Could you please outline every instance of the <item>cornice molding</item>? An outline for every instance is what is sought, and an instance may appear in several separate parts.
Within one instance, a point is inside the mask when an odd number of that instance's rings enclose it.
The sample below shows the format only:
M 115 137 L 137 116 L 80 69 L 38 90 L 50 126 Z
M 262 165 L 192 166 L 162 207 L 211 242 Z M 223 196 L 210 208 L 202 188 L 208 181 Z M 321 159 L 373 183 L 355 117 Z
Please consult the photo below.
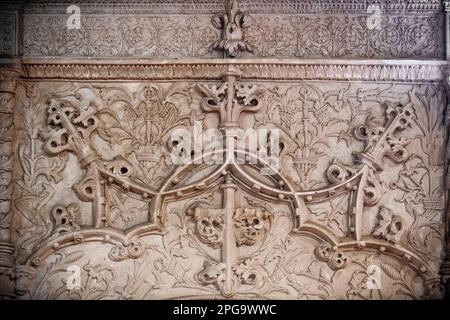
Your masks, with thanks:
M 168 60 L 157 61 L 141 60 L 67 60 L 37 60 L 27 59 L 23 62 L 23 79 L 63 80 L 219 80 L 224 72 L 232 70 L 238 72 L 243 79 L 256 80 L 291 80 L 372 81 L 410 82 L 439 82 L 445 80 L 445 74 L 447 70 L 447 62 L 436 60 L 350 60 L 328 59 L 307 59 L 303 60 L 291 59 L 224 59 Z
M 224 11 L 224 2 L 220 0 L 195 0 L 191 1 L 171 0 L 167 1 L 157 0 L 130 0 L 126 1 L 116 0 L 103 1 L 87 0 L 37 0 L 28 2 L 24 6 L 24 13 L 29 14 L 46 14 L 65 13 L 67 6 L 74 4 L 79 5 L 85 14 L 107 14 L 111 13 L 132 14 L 145 14 L 149 13 L 162 14 L 210 14 Z M 290 0 L 280 1 L 240 0 L 239 4 L 242 10 L 257 14 L 272 13 L 288 14 L 297 13 L 315 14 L 319 13 L 328 14 L 366 14 L 368 6 L 372 4 L 378 4 L 383 12 L 390 14 L 413 13 L 421 13 L 434 12 L 442 10 L 442 4 L 440 0 L 427 1 L 417 0 L 404 1 L 400 0 L 383 0 L 372 3 L 359 0 Z

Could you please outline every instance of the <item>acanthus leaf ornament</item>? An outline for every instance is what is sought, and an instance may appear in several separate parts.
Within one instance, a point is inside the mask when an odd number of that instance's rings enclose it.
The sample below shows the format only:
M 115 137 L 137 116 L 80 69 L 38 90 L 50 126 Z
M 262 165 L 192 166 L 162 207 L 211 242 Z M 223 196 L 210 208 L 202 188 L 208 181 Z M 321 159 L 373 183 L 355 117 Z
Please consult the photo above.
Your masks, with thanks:
M 358 256 L 365 255 L 367 250 L 378 250 L 380 254 L 401 259 L 403 265 L 412 266 L 425 277 L 430 273 L 415 254 L 408 251 L 398 240 L 402 230 L 410 227 L 405 218 L 399 226 L 397 217 L 382 219 L 370 229 L 365 225 L 384 201 L 386 176 L 382 171 L 391 172 L 384 160 L 385 156 L 403 164 L 409 161 L 407 150 L 413 144 L 399 135 L 409 124 L 396 115 L 403 112 L 395 107 L 379 120 L 379 108 L 375 107 L 365 114 L 374 112 L 360 131 L 364 146 L 350 135 L 353 121 L 347 121 L 346 115 L 361 122 L 363 113 L 348 115 L 347 110 L 358 111 L 366 107 L 353 102 L 363 101 L 368 94 L 372 105 L 380 103 L 380 97 L 372 97 L 378 89 L 367 92 L 350 84 L 337 92 L 320 90 L 320 84 L 292 84 L 293 90 L 279 90 L 271 84 L 247 80 L 234 65 L 228 65 L 221 82 L 205 81 L 184 84 L 158 83 L 107 85 L 87 85 L 93 93 L 84 117 L 78 114 L 79 104 L 69 95 L 75 90 L 68 90 L 68 95 L 54 94 L 71 120 L 56 128 L 54 152 L 65 156 L 71 152 L 69 165 L 77 171 L 78 183 L 71 181 L 70 187 L 75 190 L 55 190 L 70 197 L 66 202 L 51 200 L 42 212 L 51 218 L 53 234 L 36 246 L 28 263 L 45 266 L 48 252 L 65 251 L 67 247 L 83 242 L 83 246 L 111 246 L 109 252 L 98 254 L 97 260 L 109 257 L 112 269 L 119 270 L 125 265 L 131 268 L 127 282 L 118 289 L 120 296 L 158 297 L 164 291 L 170 297 L 193 290 L 214 298 L 266 297 L 328 298 L 336 294 L 333 281 L 343 274 L 353 272 Z M 203 121 L 203 125 L 224 130 L 231 129 L 284 126 L 292 129 L 291 149 L 285 136 L 287 161 L 286 167 L 271 176 L 263 177 L 256 172 L 262 162 L 246 166 L 237 164 L 234 157 L 241 152 L 250 157 L 248 149 L 232 149 L 226 163 L 218 165 L 188 163 L 171 167 L 163 157 L 170 154 L 172 140 L 168 139 L 172 128 L 192 129 L 192 121 L 197 116 Z M 354 149 L 362 151 L 353 165 L 345 165 Z M 96 125 L 91 134 L 86 130 L 92 116 Z M 346 116 L 333 121 L 332 109 Z M 347 146 L 340 139 L 341 133 L 348 134 Z M 309 292 L 308 286 L 315 281 L 320 286 Z M 49 120 L 52 124 L 60 120 L 51 114 Z M 317 244 L 326 243 L 322 249 L 314 252 Z M 426 214 L 433 215 L 437 210 L 429 208 Z M 324 181 L 308 184 L 310 178 Z M 280 87 L 289 89 L 290 83 L 282 83 Z M 77 197 L 86 203 L 73 204 Z M 276 103 L 265 103 L 272 98 L 279 99 Z M 374 133 L 366 140 L 366 131 Z M 295 183 L 296 173 L 303 174 Z M 395 95 L 390 101 L 401 100 Z M 328 162 L 327 156 L 337 159 Z
M 214 27 L 222 30 L 220 39 L 216 40 L 213 44 L 213 48 L 217 50 L 224 51 L 227 57 L 237 57 L 240 51 L 247 51 L 252 52 L 253 50 L 249 44 L 243 39 L 243 29 L 249 27 L 249 20 L 248 15 L 240 11 L 238 7 L 238 0 L 226 0 L 225 2 L 226 14 L 216 14 L 211 21 Z
M 399 216 L 394 214 L 390 209 L 384 207 L 380 207 L 378 214 L 378 220 L 377 224 L 373 230 L 372 235 L 377 238 L 380 238 L 393 243 L 398 243 L 404 231 L 404 223 L 403 219 Z

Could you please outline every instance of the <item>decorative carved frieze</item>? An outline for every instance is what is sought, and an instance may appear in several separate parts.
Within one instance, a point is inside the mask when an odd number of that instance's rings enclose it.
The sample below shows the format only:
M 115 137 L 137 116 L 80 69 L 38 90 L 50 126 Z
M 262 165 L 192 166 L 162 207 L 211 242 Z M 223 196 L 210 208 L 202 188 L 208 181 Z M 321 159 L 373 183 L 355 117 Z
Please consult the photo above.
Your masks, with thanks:
M 225 1 L 173 2 L 167 4 L 159 2 L 97 3 L 90 1 L 79 1 L 82 29 L 68 29 L 65 24 L 68 18 L 67 3 L 37 2 L 25 5 L 24 26 L 24 56 L 44 57 L 48 56 L 83 57 L 165 57 L 176 58 L 198 56 L 217 57 L 214 47 L 229 49 L 238 45 L 245 50 L 252 49 L 254 57 L 281 57 L 324 58 L 328 57 L 365 58 L 443 58 L 445 54 L 442 5 L 440 1 L 430 2 L 380 1 L 375 3 L 380 13 L 380 29 L 368 26 L 373 12 L 368 10 L 370 3 L 353 0 L 341 2 L 325 1 L 291 1 L 276 2 L 238 1 L 242 12 L 251 13 L 250 18 L 233 13 L 225 24 L 218 16 L 228 17 L 234 10 L 225 10 Z M 213 25 L 228 31 L 220 33 Z M 231 21 L 235 25 L 230 33 Z M 138 17 L 132 13 L 140 13 Z
M 442 75 L 446 68 L 446 63 L 439 61 L 433 62 L 427 61 L 375 60 L 360 61 L 328 60 L 300 60 L 302 61 L 264 59 L 257 63 L 251 59 L 241 59 L 236 61 L 214 60 L 207 60 L 171 62 L 135 62 L 109 63 L 105 61 L 101 63 L 94 63 L 86 61 L 69 61 L 53 62 L 42 60 L 25 60 L 23 65 L 25 73 L 24 77 L 31 79 L 41 79 L 106 80 L 110 79 L 135 80 L 155 80 L 174 79 L 197 80 L 219 80 L 222 74 L 231 69 L 240 74 L 242 78 L 260 80 L 335 80 L 368 81 L 424 82 L 442 82 Z
M 14 155 L 13 151 L 14 135 L 14 124 L 13 113 L 15 105 L 15 89 L 16 89 L 18 73 L 13 70 L 0 70 L 0 157 L 0 239 L 6 241 L 10 241 L 10 225 L 12 208 L 11 203 L 13 172 Z
M 427 289 L 438 273 L 442 245 L 443 179 L 443 122 L 444 93 L 433 77 L 417 82 L 376 83 L 367 79 L 362 83 L 332 83 L 328 81 L 258 81 L 242 73 L 244 62 L 216 64 L 225 72 L 208 80 L 189 81 L 173 78 L 168 82 L 143 81 L 109 83 L 89 81 L 82 83 L 29 79 L 20 86 L 23 127 L 40 127 L 39 134 L 31 132 L 19 142 L 19 156 L 23 169 L 18 184 L 16 203 L 18 224 L 23 228 L 18 239 L 21 263 L 41 270 L 57 257 L 54 267 L 76 263 L 83 273 L 93 275 L 93 270 L 106 280 L 95 297 L 171 298 L 178 297 L 244 297 L 372 298 L 376 291 L 366 288 L 377 269 L 387 298 L 399 297 L 394 288 L 399 283 L 407 285 L 417 277 Z M 227 129 L 280 128 L 280 167 L 267 177 L 261 176 L 262 158 L 250 166 L 236 162 L 240 152 L 252 158 L 251 149 L 230 149 L 230 141 L 241 137 L 237 134 L 227 134 Z M 224 162 L 220 164 L 194 163 L 195 153 L 183 164 L 173 165 L 171 155 L 179 144 L 187 142 L 196 122 L 203 128 L 223 132 Z M 25 297 L 44 297 L 44 282 L 52 288 L 46 297 L 76 297 L 76 291 L 54 285 L 61 275 L 50 272 L 35 279 Z M 129 282 L 120 277 L 106 284 L 125 268 L 131 268 Z M 41 168 L 52 167 L 54 175 L 45 175 Z M 79 243 L 92 249 L 77 253 Z M 412 288 L 406 296 L 422 297 Z M 170 136 L 177 129 L 185 130 L 183 135 Z M 38 211 L 42 221 L 32 217 Z M 134 286 L 142 282 L 142 292 Z
M 83 0 L 77 2 L 83 10 L 91 14 L 108 13 L 117 13 L 136 14 L 149 13 L 162 15 L 176 13 L 176 14 L 183 13 L 187 14 L 200 13 L 215 13 L 224 9 L 224 1 L 220 0 L 197 0 L 188 2 L 181 0 L 162 1 L 156 0 L 140 1 L 142 0 L 129 0 L 125 2 L 120 0 L 110 0 L 106 2 L 100 2 L 93 0 Z M 309 14 L 328 13 L 338 14 L 359 13 L 367 13 L 367 9 L 371 3 L 354 0 L 342 0 L 338 2 L 331 0 L 323 0 L 319 2 L 306 0 L 277 1 L 275 0 L 262 2 L 258 0 L 239 0 L 240 6 L 247 11 L 260 14 L 277 13 L 296 13 L 300 12 Z M 425 1 L 419 0 L 409 1 L 397 0 L 395 1 L 378 1 L 377 3 L 383 12 L 396 13 L 402 13 L 406 12 L 415 13 L 433 13 L 442 8 L 442 0 L 437 0 Z M 67 4 L 72 2 L 65 0 L 34 0 L 28 1 L 24 9 L 26 13 L 66 13 Z

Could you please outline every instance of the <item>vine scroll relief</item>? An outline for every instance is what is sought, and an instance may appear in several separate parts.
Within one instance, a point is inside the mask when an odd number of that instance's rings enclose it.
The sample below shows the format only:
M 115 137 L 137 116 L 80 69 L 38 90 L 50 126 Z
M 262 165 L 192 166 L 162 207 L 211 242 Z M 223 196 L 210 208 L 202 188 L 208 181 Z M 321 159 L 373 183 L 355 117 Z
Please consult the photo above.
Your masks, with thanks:
M 17 247 L 21 264 L 35 268 L 36 272 L 23 296 L 30 298 L 178 298 L 287 297 L 303 299 L 331 298 L 414 298 L 439 295 L 438 271 L 442 238 L 442 118 L 443 92 L 435 85 L 335 84 L 298 82 L 273 84 L 243 80 L 232 70 L 223 75 L 223 81 L 189 82 L 89 83 L 23 82 L 18 89 L 20 135 L 18 156 L 22 173 L 16 184 L 14 198 Z M 255 148 L 239 143 L 247 138 L 241 134 L 248 129 L 280 131 L 278 145 L 264 144 Z M 200 147 L 193 137 L 199 127 L 203 133 L 213 129 L 221 134 L 220 148 L 208 149 L 208 134 Z M 80 267 L 81 281 L 75 290 L 67 287 L 67 268 L 72 265 Z M 181 150 L 188 156 L 182 164 L 173 163 L 173 153 Z M 380 287 L 370 285 L 376 271 L 381 282 Z M 188 153 L 179 146 L 189 143 L 195 147 Z M 270 174 L 262 175 L 261 168 L 269 168 Z M 220 163 L 208 160 L 222 158 Z

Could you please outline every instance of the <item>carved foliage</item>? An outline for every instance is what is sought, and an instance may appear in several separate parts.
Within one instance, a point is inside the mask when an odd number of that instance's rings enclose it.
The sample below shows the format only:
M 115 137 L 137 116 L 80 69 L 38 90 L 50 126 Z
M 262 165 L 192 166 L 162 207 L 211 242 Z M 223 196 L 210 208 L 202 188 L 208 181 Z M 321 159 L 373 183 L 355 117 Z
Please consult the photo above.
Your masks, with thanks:
M 372 233 L 373 236 L 379 238 L 395 243 L 398 243 L 404 231 L 404 223 L 403 219 L 399 216 L 395 215 L 392 211 L 384 207 L 380 207 L 378 214 L 378 222 L 374 229 Z
M 346 230 L 368 223 L 368 212 L 380 211 L 371 231 L 359 226 L 370 245 L 376 247 L 384 240 L 381 252 L 395 248 L 394 255 L 404 252 L 405 238 L 413 248 L 430 248 L 425 242 L 439 238 L 413 239 L 405 214 L 411 214 L 413 226 L 431 228 L 420 216 L 438 215 L 439 192 L 434 193 L 436 202 L 423 202 L 424 210 L 412 207 L 430 194 L 422 178 L 416 177 L 420 170 L 434 166 L 435 174 L 442 172 L 442 165 L 422 156 L 414 160 L 417 153 L 416 123 L 424 123 L 422 114 L 417 115 L 418 103 L 439 104 L 430 92 L 411 86 L 405 87 L 408 93 L 396 93 L 389 85 L 371 88 L 339 85 L 338 90 L 327 90 L 323 84 L 280 84 L 281 89 L 267 84 L 237 81 L 234 75 L 226 75 L 224 84 L 199 83 L 188 85 L 151 84 L 114 86 L 90 85 L 91 98 L 85 96 L 54 95 L 45 108 L 49 111 L 46 120 L 50 130 L 44 136 L 47 152 L 62 156 L 68 151 L 75 153 L 84 176 L 75 188 L 81 200 L 93 200 L 93 212 L 105 205 L 105 224 L 89 226 L 107 232 L 108 219 L 119 216 L 126 221 L 123 232 L 145 232 L 147 239 L 133 236 L 131 241 L 116 242 L 107 255 L 117 270 L 134 263 L 135 272 L 126 283 L 114 281 L 116 286 L 130 292 L 138 288 L 139 279 L 145 278 L 145 264 L 152 264 L 156 274 L 147 274 L 148 283 L 141 281 L 148 293 L 142 291 L 140 297 L 183 296 L 187 287 L 193 294 L 219 294 L 223 297 L 257 296 L 319 298 L 342 296 L 352 287 L 358 295 L 367 296 L 360 284 L 367 278 L 367 271 L 355 270 L 354 265 L 363 255 L 363 242 Z M 190 128 L 190 121 L 202 112 L 218 112 L 219 119 L 201 115 L 207 126 L 227 126 L 281 127 L 284 134 L 284 155 L 291 160 L 277 179 L 260 177 L 247 168 L 229 166 L 216 172 L 206 165 L 190 166 L 172 176 L 161 171 L 167 166 L 160 158 L 171 153 L 167 138 L 175 127 Z M 47 202 L 56 203 L 51 194 L 42 194 L 49 198 L 42 205 L 39 193 L 26 199 L 26 188 L 42 186 L 46 179 L 32 179 L 34 172 L 24 170 L 22 194 L 17 206 L 29 217 L 31 209 L 36 207 L 52 216 L 53 231 L 30 229 L 36 238 L 53 233 L 57 237 L 67 232 L 84 231 L 76 204 L 48 207 Z M 146 210 L 160 210 L 162 235 L 141 231 L 151 225 L 149 220 L 142 220 Z M 30 129 L 30 137 L 20 155 L 25 164 L 36 158 L 36 134 Z M 301 221 L 299 228 L 301 234 L 288 237 L 297 215 L 310 214 L 325 212 L 325 219 Z M 314 234 L 318 237 L 338 233 L 339 245 L 305 243 L 305 234 Z M 87 262 L 86 272 L 108 281 L 112 272 L 100 264 Z M 83 292 L 82 297 L 107 297 L 112 287 L 100 285 L 100 292 L 90 295 Z M 292 190 L 291 171 L 300 175 L 299 190 Z M 384 206 L 387 185 L 394 191 L 388 210 Z M 172 210 L 165 210 L 170 201 L 181 223 L 174 223 Z M 417 265 L 427 260 L 409 255 L 409 261 Z M 143 204 L 134 208 L 126 200 L 133 197 Z M 359 151 L 355 162 L 349 164 L 351 151 Z M 200 198 L 217 187 L 221 190 L 204 199 Z M 110 190 L 97 197 L 87 195 L 105 189 Z M 47 179 L 58 187 L 58 174 Z M 352 275 L 352 279 L 334 280 L 339 275 Z M 401 284 L 410 278 L 394 276 Z M 47 164 L 60 159 L 43 157 Z M 262 202 L 245 200 L 241 193 Z M 301 162 L 309 156 L 315 156 L 315 161 Z M 25 124 L 30 127 L 39 127 L 32 121 Z M 386 161 L 385 157 L 394 160 L 394 165 Z M 330 113 L 341 114 L 335 120 Z M 405 107 L 393 103 L 401 100 Z M 355 141 L 355 135 L 365 143 Z M 322 178 L 316 185 L 310 182 Z M 407 198 L 396 199 L 404 193 Z M 342 232 L 336 233 L 335 224 Z M 438 184 L 430 189 L 439 190 Z
M 239 10 L 237 0 L 225 0 L 226 14 L 217 14 L 212 19 L 212 24 L 217 28 L 222 30 L 221 39 L 217 40 L 213 43 L 213 49 L 222 50 L 230 57 L 236 57 L 240 51 L 252 51 L 251 47 L 243 40 L 243 29 L 249 27 L 248 16 Z
M 77 203 L 72 203 L 66 207 L 62 206 L 57 206 L 53 208 L 51 216 L 52 221 L 53 225 L 53 229 L 52 233 L 56 235 L 60 235 L 66 233 L 75 231 L 80 230 L 80 209 Z

